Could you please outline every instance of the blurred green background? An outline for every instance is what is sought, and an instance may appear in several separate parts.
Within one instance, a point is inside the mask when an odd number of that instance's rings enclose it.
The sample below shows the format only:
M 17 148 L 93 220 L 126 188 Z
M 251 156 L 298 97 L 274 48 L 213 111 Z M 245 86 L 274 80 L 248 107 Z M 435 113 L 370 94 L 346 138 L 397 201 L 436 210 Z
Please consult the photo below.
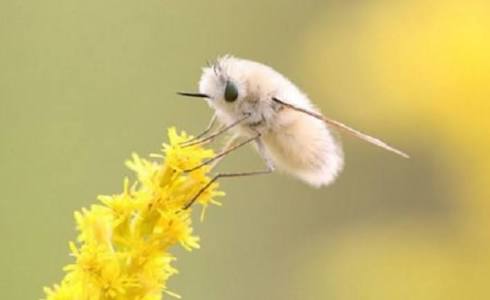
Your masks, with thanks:
M 169 288 L 189 299 L 490 299 L 490 251 L 490 157 L 490 3 L 486 1 L 328 1 L 324 0 L 288 1 L 171 1 L 59 0 L 29 1 L 1 0 L 0 5 L 0 178 L 2 194 L 0 202 L 0 292 L 3 299 L 37 299 L 43 296 L 41 287 L 61 281 L 61 267 L 71 261 L 66 244 L 75 237 L 73 211 L 94 202 L 97 194 L 119 193 L 124 176 L 129 174 L 122 163 L 133 150 L 143 155 L 157 151 L 166 137 L 166 128 L 173 125 L 197 134 L 206 124 L 212 113 L 204 103 L 177 98 L 176 90 L 195 90 L 201 67 L 207 60 L 228 53 L 270 64 L 302 87 L 326 114 L 393 143 L 413 156 L 407 161 L 345 135 L 346 168 L 336 183 L 318 191 L 282 174 L 221 182 L 227 194 L 223 207 L 209 209 L 205 223 L 196 222 L 196 232 L 202 237 L 202 249 L 191 253 L 175 249 L 180 274 L 169 281 Z M 261 163 L 250 148 L 231 155 L 220 167 L 225 170 L 242 170 Z

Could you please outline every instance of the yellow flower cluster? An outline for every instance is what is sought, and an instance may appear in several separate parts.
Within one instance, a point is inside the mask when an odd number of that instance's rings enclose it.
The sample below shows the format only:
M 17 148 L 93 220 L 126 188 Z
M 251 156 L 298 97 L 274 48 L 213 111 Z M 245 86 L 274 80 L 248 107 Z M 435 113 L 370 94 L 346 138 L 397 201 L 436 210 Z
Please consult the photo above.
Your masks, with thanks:
M 163 146 L 163 155 L 153 155 L 164 161 L 160 163 L 143 159 L 134 154 L 127 166 L 137 174 L 137 181 L 132 185 L 126 178 L 122 194 L 98 197 L 101 203 L 74 213 L 79 233 L 77 242 L 70 242 L 71 253 L 76 259 L 75 263 L 64 267 L 66 274 L 60 285 L 45 289 L 46 300 L 137 300 L 152 300 L 161 299 L 164 292 L 171 294 L 166 288 L 167 279 L 178 271 L 170 264 L 175 259 L 169 252 L 170 247 L 177 244 L 188 250 L 199 247 L 199 238 L 192 234 L 190 209 L 182 209 L 210 180 L 207 175 L 211 167 L 205 166 L 188 174 L 182 171 L 198 165 L 204 160 L 213 156 L 214 152 L 198 146 L 184 147 L 178 146 L 190 138 L 184 133 L 178 134 L 173 127 L 169 131 L 170 144 Z M 218 185 L 214 183 L 195 201 L 203 206 L 203 212 L 210 203 L 220 204 L 212 199 L 225 194 L 217 190 Z

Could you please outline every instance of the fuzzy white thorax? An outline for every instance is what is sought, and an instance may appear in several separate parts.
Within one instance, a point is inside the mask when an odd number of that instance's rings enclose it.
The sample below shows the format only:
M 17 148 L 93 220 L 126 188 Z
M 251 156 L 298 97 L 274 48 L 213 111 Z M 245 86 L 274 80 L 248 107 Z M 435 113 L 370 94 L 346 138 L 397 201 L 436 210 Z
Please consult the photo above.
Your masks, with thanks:
M 259 63 L 230 56 L 226 56 L 218 59 L 214 65 L 204 68 L 199 84 L 199 92 L 209 96 L 208 103 L 214 109 L 219 120 L 224 124 L 228 125 L 245 116 L 250 115 L 247 120 L 235 128 L 235 132 L 246 137 L 252 136 L 259 132 L 265 148 L 265 153 L 277 169 L 293 175 L 314 186 L 318 187 L 331 184 L 343 167 L 343 155 L 341 146 L 331 129 L 322 121 L 300 112 L 283 106 L 273 101 L 273 97 L 298 107 L 314 112 L 319 112 L 305 94 L 298 89 L 295 85 L 282 75 L 270 67 Z M 225 90 L 228 84 L 232 84 L 238 93 L 236 99 L 232 101 L 225 101 Z

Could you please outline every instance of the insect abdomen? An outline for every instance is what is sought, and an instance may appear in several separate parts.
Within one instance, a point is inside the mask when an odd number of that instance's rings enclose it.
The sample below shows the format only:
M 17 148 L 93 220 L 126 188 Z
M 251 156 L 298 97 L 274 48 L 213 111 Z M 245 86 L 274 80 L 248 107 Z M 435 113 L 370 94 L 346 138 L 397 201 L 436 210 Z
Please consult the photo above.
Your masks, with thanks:
M 283 125 L 280 129 L 273 133 L 264 136 L 264 142 L 267 147 L 268 153 L 278 169 L 295 176 L 313 186 L 318 187 L 327 185 L 333 182 L 343 167 L 343 155 L 341 146 L 332 133 L 323 122 L 310 117 L 293 112 L 288 112 L 288 114 L 299 114 L 289 119 L 294 120 Z M 285 115 L 284 120 L 289 118 Z

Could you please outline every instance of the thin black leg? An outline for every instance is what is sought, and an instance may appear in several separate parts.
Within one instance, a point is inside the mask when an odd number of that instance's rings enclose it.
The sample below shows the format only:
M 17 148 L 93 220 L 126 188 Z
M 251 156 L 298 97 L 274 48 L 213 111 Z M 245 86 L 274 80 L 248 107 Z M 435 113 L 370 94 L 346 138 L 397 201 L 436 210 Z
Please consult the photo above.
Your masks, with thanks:
M 274 170 L 270 169 L 265 170 L 249 172 L 229 173 L 220 173 L 215 176 L 190 200 L 184 207 L 184 209 L 187 209 L 192 206 L 195 201 L 201 196 L 203 192 L 207 190 L 211 185 L 219 179 L 222 178 L 227 178 L 242 177 L 247 176 L 262 175 L 269 174 Z
M 247 115 L 227 126 L 213 134 L 208 136 L 208 137 L 185 144 L 184 148 L 185 147 L 193 146 L 194 145 L 208 143 L 206 142 L 211 141 L 218 136 L 226 132 L 239 124 L 249 118 L 249 115 Z
M 207 134 L 209 132 L 210 132 L 217 120 L 217 116 L 215 115 L 214 114 L 208 125 L 206 129 L 202 132 L 196 136 L 184 142 L 180 143 L 181 146 L 185 146 L 187 144 L 191 142 L 193 142 L 201 138 Z
M 260 136 L 261 135 L 257 135 L 229 148 L 213 157 L 205 161 L 199 165 L 190 169 L 184 170 L 184 172 L 191 172 L 211 163 L 216 160 L 243 146 L 247 144 L 257 140 Z

